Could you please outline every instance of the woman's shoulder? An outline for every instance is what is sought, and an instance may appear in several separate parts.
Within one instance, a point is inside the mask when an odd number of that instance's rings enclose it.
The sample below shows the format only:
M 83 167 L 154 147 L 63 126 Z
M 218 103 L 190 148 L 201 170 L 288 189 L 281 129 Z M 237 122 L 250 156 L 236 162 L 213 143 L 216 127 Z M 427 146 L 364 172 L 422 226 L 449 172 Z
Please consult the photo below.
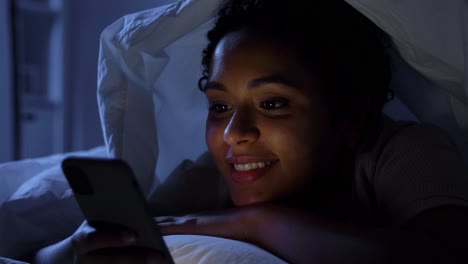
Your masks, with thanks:
M 389 156 L 399 155 L 402 152 L 419 152 L 429 154 L 427 151 L 433 152 L 438 151 L 444 148 L 459 152 L 456 144 L 445 130 L 433 124 L 419 122 L 415 121 L 399 120 L 394 120 L 384 115 L 372 140 L 367 142 L 366 146 L 362 148 L 358 156 L 362 156 L 373 159 L 376 162 L 384 160 Z
M 443 129 L 431 124 L 385 119 L 371 147 L 359 154 L 356 162 L 355 195 L 357 201 L 366 213 L 378 218 L 380 222 L 395 223 L 401 223 L 420 212 L 437 206 L 448 205 L 459 205 L 468 206 L 468 169 L 458 148 L 447 132 Z

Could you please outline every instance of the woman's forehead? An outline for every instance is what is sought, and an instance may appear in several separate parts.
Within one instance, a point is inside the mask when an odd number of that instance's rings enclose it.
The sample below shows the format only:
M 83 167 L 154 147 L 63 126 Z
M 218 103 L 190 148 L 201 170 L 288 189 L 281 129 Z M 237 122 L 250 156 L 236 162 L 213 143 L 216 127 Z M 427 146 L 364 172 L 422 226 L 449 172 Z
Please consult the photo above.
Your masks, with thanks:
M 257 36 L 241 31 L 236 31 L 228 34 L 221 39 L 216 48 L 213 54 L 211 69 L 211 77 L 222 72 L 230 72 L 234 70 L 254 70 L 266 73 L 279 73 L 286 74 L 291 71 L 298 73 L 306 69 L 295 52 L 287 46 L 264 36 Z
M 294 52 L 291 44 L 287 40 L 277 36 L 273 36 L 269 35 L 256 31 L 239 30 L 239 31 L 230 32 L 223 37 L 218 44 L 214 52 L 214 55 L 217 56 L 237 51 L 247 52 L 252 51 L 258 52 L 259 49 L 269 51 L 277 51 L 281 50 L 283 53 L 287 53 L 292 55 Z M 274 58 L 279 58 L 278 54 L 275 54 Z
M 244 87 L 248 87 L 250 83 L 267 78 L 270 82 L 273 78 L 275 83 L 290 84 L 305 93 L 316 93 L 312 87 L 317 87 L 318 83 L 316 73 L 306 66 L 291 49 L 284 45 L 279 45 L 267 38 L 249 37 L 241 33 L 236 32 L 225 36 L 218 44 L 213 55 L 208 82 L 220 84 L 225 86 Z

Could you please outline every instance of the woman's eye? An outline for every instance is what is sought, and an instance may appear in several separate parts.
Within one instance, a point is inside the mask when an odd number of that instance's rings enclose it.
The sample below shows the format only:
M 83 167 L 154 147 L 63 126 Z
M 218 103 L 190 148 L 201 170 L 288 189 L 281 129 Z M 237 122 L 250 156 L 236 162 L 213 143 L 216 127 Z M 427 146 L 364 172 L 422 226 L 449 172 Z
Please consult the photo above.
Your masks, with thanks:
M 288 106 L 288 101 L 285 99 L 269 99 L 271 100 L 267 100 L 261 103 L 261 108 L 263 108 L 267 110 L 273 110 L 281 108 Z
M 221 113 L 229 111 L 232 108 L 229 105 L 225 104 L 212 104 L 209 109 L 210 112 Z

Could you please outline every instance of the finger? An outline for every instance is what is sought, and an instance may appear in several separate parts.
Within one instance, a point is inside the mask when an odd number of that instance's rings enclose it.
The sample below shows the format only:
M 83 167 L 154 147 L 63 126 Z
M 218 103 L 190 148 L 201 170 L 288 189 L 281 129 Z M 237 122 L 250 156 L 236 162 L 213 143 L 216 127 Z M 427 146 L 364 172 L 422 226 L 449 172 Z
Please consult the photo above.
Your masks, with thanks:
M 166 235 L 183 234 L 188 234 L 191 232 L 185 232 L 187 231 L 183 224 L 177 224 L 170 222 L 166 222 L 164 223 L 158 223 L 159 228 L 162 235 Z
M 200 231 L 200 227 L 196 224 L 197 220 L 195 219 L 188 219 L 190 220 L 171 222 L 166 222 L 158 223 L 158 225 L 162 234 L 162 235 L 181 234 L 199 234 L 201 230 Z
M 114 248 L 112 249 L 105 249 L 94 251 L 88 254 L 81 256 L 77 259 L 77 263 L 82 264 L 99 264 L 106 263 L 121 264 L 119 263 L 125 264 L 129 263 L 136 264 L 142 263 L 146 264 L 150 264 L 163 263 L 164 260 L 163 255 L 156 251 L 137 248 L 126 247 L 118 249 Z
M 136 234 L 128 230 L 123 229 L 115 230 L 104 230 L 88 229 L 88 231 L 81 232 L 77 234 L 72 237 L 72 244 L 74 248 L 77 255 L 82 255 L 88 252 L 95 251 L 101 249 L 116 247 L 123 247 L 127 246 L 132 245 L 136 242 Z
M 154 218 L 155 222 L 159 224 L 159 223 L 170 222 L 176 222 L 178 218 L 179 217 L 167 216 L 163 216 L 161 217 L 156 217 Z

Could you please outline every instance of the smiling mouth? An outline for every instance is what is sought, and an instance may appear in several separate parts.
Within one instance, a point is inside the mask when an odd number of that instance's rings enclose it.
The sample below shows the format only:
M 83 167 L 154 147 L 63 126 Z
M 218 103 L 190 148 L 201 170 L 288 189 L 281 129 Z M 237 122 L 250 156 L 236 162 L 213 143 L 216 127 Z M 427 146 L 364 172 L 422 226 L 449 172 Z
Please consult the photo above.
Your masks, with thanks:
M 246 163 L 231 163 L 232 172 L 231 176 L 234 182 L 238 184 L 248 184 L 252 183 L 266 175 L 268 171 L 270 171 L 276 162 L 276 161 L 271 160 L 269 161 L 254 162 Z
M 271 165 L 274 162 L 272 161 L 267 161 L 263 162 L 259 162 L 240 164 L 233 164 L 235 170 L 238 171 L 250 171 L 252 170 L 264 168 Z

